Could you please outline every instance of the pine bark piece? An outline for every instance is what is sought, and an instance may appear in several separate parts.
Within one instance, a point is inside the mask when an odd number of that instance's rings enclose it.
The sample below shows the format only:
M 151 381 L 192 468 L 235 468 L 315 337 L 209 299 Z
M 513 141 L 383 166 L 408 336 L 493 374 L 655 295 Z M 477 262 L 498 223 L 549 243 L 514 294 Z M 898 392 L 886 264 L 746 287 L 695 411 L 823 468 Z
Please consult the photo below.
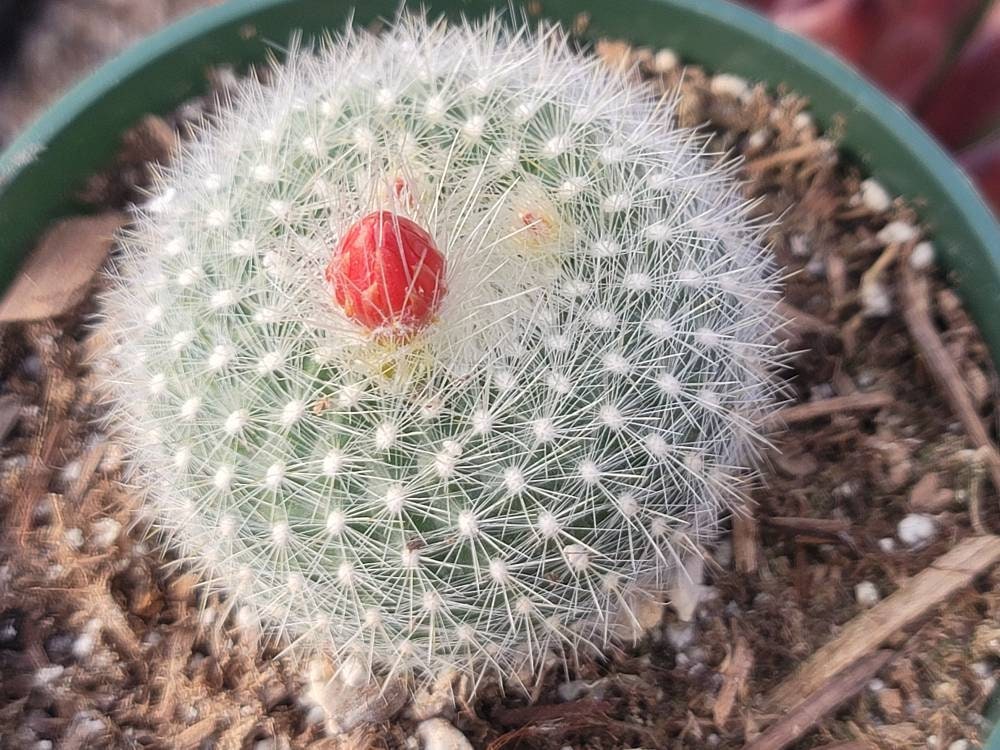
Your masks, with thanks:
M 755 517 L 753 505 L 735 511 L 733 518 L 733 550 L 736 569 L 740 573 L 746 575 L 756 573 L 759 563 L 759 525 Z
M 1000 535 L 968 537 L 905 583 L 893 594 L 872 608 L 860 614 L 843 627 L 839 635 L 816 652 L 798 671 L 775 688 L 765 702 L 768 713 L 784 713 L 797 705 L 803 695 L 811 695 L 834 675 L 880 647 L 889 638 L 925 615 L 1000 561 Z
M 832 674 L 808 693 L 802 693 L 808 697 L 798 702 L 766 731 L 744 746 L 744 750 L 782 750 L 809 732 L 822 718 L 859 693 L 867 684 L 895 655 L 894 651 L 886 649 L 867 654 L 837 673 Z
M 724 730 L 729 721 L 738 696 L 742 695 L 746 689 L 746 684 L 752 670 L 754 662 L 754 654 L 745 638 L 738 636 L 722 670 L 723 680 L 713 708 L 713 721 L 720 730 Z
M 105 261 L 114 244 L 114 235 L 127 219 L 123 213 L 108 212 L 97 216 L 68 218 L 58 222 L 44 235 L 9 288 L 0 300 L 0 323 L 35 321 L 57 316 L 68 311 L 81 302 L 89 290 L 93 278 Z

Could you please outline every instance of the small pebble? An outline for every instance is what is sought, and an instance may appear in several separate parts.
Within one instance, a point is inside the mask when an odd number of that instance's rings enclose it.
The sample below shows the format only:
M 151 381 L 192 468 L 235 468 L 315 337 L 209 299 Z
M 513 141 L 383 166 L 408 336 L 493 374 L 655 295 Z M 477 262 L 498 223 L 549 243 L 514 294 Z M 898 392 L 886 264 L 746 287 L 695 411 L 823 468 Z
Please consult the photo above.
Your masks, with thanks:
M 16 622 L 14 619 L 5 619 L 0 622 L 0 644 L 5 644 L 13 642 L 17 639 L 18 633 Z
M 810 400 L 816 401 L 832 397 L 836 394 L 832 385 L 828 382 L 823 382 L 812 386 L 810 390 Z M 849 486 L 850 482 L 846 482 L 841 485 L 841 487 L 845 487 Z
M 686 650 L 695 640 L 695 627 L 690 623 L 673 622 L 668 625 L 666 629 L 666 636 L 669 643 L 676 651 L 680 652 Z
M 92 653 L 96 642 L 100 635 L 101 629 L 101 621 L 95 618 L 89 621 L 80 635 L 73 643 L 72 648 L 72 654 L 78 659 L 84 659 Z
M 72 648 L 73 642 L 77 639 L 72 634 L 64 633 L 58 633 L 45 640 L 45 648 L 50 660 L 54 662 L 69 657 L 72 653 Z
M 984 695 L 993 695 L 996 689 L 997 683 L 997 678 L 990 676 L 980 680 L 981 692 Z
M 89 737 L 105 730 L 105 723 L 98 718 L 88 718 L 82 712 L 73 718 L 78 728 L 77 732 L 84 737 Z
M 867 284 L 862 285 L 861 290 L 861 299 L 863 310 L 864 317 L 887 317 L 892 311 L 892 303 L 891 298 L 885 286 L 876 280 Z
M 38 741 L 34 746 L 34 750 L 52 750 L 53 746 L 52 741 L 45 739 Z
M 857 384 L 862 388 L 869 388 L 874 385 L 877 381 L 876 375 L 870 370 L 865 369 L 858 373 L 857 378 Z
M 891 553 L 895 551 L 896 547 L 895 540 L 890 537 L 885 537 L 878 540 L 878 545 L 881 551 L 885 553 Z
M 880 213 L 888 210 L 891 205 L 891 197 L 881 183 L 874 179 L 869 178 L 862 182 L 860 188 L 861 201 L 864 206 L 873 212 Z
M 316 705 L 308 709 L 305 720 L 308 725 L 316 724 L 320 724 L 324 722 L 326 718 L 326 713 L 322 706 Z
M 939 746 L 939 740 L 937 736 L 933 734 L 927 736 L 926 740 L 926 744 L 929 750 L 936 750 Z
M 713 77 L 710 86 L 711 92 L 716 95 L 727 95 L 736 98 L 743 98 L 749 91 L 749 85 L 747 81 L 741 77 L 730 74 L 720 74 Z
M 668 72 L 676 68 L 679 64 L 679 59 L 677 54 L 671 49 L 666 48 L 658 51 L 654 57 L 652 63 L 652 68 L 655 72 L 660 73 Z
M 982 678 L 988 677 L 992 675 L 993 671 L 989 664 L 984 661 L 977 661 L 971 665 L 971 669 L 975 673 L 977 677 Z
M 963 739 L 959 739 L 949 744 L 948 750 L 970 750 L 970 744 L 967 740 Z
M 752 151 L 757 151 L 767 146 L 772 141 L 772 132 L 767 128 L 762 128 L 753 132 L 749 137 L 747 143 L 748 149 Z
M 795 116 L 793 123 L 793 127 L 798 130 L 803 130 L 813 126 L 813 117 L 808 113 L 802 112 Z
M 882 691 L 886 688 L 884 681 L 878 678 L 874 678 L 867 683 L 868 690 L 874 693 L 878 693 Z
M 865 608 L 870 608 L 876 605 L 880 600 L 880 594 L 875 584 L 869 581 L 862 581 L 855 586 L 855 597 L 858 604 Z
M 559 685 L 557 689 L 557 694 L 561 701 L 566 702 L 571 702 L 585 695 L 589 690 L 589 684 L 582 680 L 575 680 L 564 682 Z
M 121 524 L 116 520 L 112 518 L 103 518 L 92 524 L 91 543 L 96 550 L 103 550 L 109 548 L 117 539 L 121 530 Z
M 109 473 L 115 471 L 121 466 L 123 459 L 123 449 L 116 443 L 109 443 L 105 448 L 103 456 L 99 466 L 99 471 L 103 473 Z
M 47 523 L 51 518 L 60 496 L 53 493 L 49 493 L 39 499 L 34 508 L 32 513 L 32 517 L 36 522 L 43 523 Z
M 29 459 L 27 455 L 21 454 L 4 460 L 0 465 L 0 474 L 6 474 L 23 468 L 28 465 Z
M 928 241 L 924 241 L 917 244 L 914 248 L 910 256 L 909 261 L 912 268 L 916 270 L 926 270 L 933 264 L 935 257 L 935 252 L 933 244 Z
M 72 461 L 63 467 L 60 473 L 60 478 L 64 485 L 68 485 L 73 483 L 80 477 L 81 471 L 81 465 L 79 461 Z
M 218 612 L 213 606 L 207 606 L 199 613 L 199 621 L 202 626 L 207 627 L 212 625 L 216 620 Z
M 23 375 L 30 380 L 35 381 L 39 380 L 42 375 L 42 368 L 41 359 L 36 354 L 30 354 L 21 361 L 20 368 Z
M 833 489 L 833 494 L 835 497 L 846 498 L 854 498 L 858 493 L 859 488 L 856 482 L 849 480 L 842 483 Z
M 341 666 L 336 675 L 346 686 L 355 688 L 364 686 L 369 683 L 371 678 L 369 670 L 360 658 L 353 657 L 348 657 Z
M 899 522 L 897 529 L 897 537 L 907 546 L 913 548 L 925 545 L 935 537 L 937 529 L 933 518 L 922 514 L 911 513 Z
M 805 236 L 797 233 L 790 238 L 790 247 L 793 255 L 800 257 L 808 257 L 812 255 L 812 250 Z
M 826 273 L 826 265 L 823 259 L 818 257 L 814 257 L 807 264 L 805 269 L 809 275 L 816 279 L 823 278 Z
M 416 734 L 421 739 L 424 750 L 473 750 L 472 746 L 462 733 L 449 722 L 440 718 L 433 718 L 422 722 L 418 725 Z
M 892 221 L 877 233 L 876 238 L 878 241 L 886 245 L 895 243 L 900 244 L 912 241 L 918 237 L 919 233 L 916 227 L 907 222 L 901 221 Z
M 60 665 L 50 665 L 52 666 L 40 668 L 36 671 L 34 680 L 36 685 L 41 686 L 47 685 L 59 677 L 64 672 L 65 668 Z
M 84 544 L 84 538 L 81 529 L 75 527 L 68 529 L 65 533 L 65 538 L 68 545 L 75 549 L 79 549 Z

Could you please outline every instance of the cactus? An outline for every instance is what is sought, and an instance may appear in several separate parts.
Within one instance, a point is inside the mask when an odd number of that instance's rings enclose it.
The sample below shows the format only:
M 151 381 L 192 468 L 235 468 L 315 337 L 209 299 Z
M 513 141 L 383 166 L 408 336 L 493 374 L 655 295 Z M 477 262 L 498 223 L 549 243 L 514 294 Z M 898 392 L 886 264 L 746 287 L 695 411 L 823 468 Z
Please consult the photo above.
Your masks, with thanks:
M 106 363 L 117 430 L 155 526 L 209 587 L 228 591 L 253 623 L 308 648 L 355 656 L 373 671 L 509 670 L 557 648 L 568 654 L 609 644 L 635 592 L 659 592 L 715 532 L 761 442 L 757 425 L 774 403 L 776 273 L 729 167 L 713 165 L 698 137 L 672 124 L 672 101 L 580 52 L 558 28 L 512 28 L 497 19 L 447 24 L 404 15 L 379 35 L 350 29 L 312 50 L 294 44 L 267 84 L 247 79 L 159 174 L 122 245 L 102 307 L 113 347 Z

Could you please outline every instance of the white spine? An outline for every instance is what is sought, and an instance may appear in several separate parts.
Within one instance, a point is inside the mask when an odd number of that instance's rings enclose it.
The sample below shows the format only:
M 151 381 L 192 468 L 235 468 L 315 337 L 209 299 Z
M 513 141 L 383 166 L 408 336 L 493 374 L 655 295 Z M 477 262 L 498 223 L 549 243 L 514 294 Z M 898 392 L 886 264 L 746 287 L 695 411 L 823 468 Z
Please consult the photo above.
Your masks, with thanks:
M 115 417 L 159 527 L 210 586 L 232 591 L 266 630 L 343 656 L 355 654 L 373 669 L 506 669 L 549 648 L 603 647 L 630 589 L 658 589 L 671 579 L 683 554 L 713 536 L 760 444 L 756 426 L 774 403 L 776 273 L 729 169 L 710 165 L 696 136 L 673 125 L 671 104 L 576 52 L 558 29 L 510 30 L 497 20 L 444 26 L 406 15 L 378 36 L 350 29 L 312 53 L 294 47 L 266 86 L 249 79 L 161 174 L 127 237 L 103 309 L 116 343 L 111 364 Z M 447 291 L 436 319 L 411 341 L 388 349 L 338 310 L 322 274 L 341 233 L 360 216 L 381 208 L 407 216 L 429 231 L 447 262 Z

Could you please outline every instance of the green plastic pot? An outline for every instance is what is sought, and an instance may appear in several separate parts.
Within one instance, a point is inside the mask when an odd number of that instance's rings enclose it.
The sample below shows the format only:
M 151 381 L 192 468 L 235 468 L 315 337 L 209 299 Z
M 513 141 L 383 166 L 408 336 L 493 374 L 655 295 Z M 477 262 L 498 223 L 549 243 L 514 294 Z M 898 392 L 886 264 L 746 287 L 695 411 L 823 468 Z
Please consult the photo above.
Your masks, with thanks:
M 571 24 L 583 10 L 589 15 L 588 35 L 623 38 L 637 44 L 673 48 L 687 61 L 776 85 L 785 84 L 810 98 L 813 113 L 821 125 L 841 116 L 846 124 L 842 143 L 846 153 L 894 192 L 916 201 L 922 218 L 931 228 L 938 253 L 1000 366 L 1000 227 L 972 185 L 943 150 L 908 115 L 842 62 L 810 43 L 782 31 L 755 14 L 719 0 L 543 0 L 543 15 Z M 221 63 L 242 67 L 277 52 L 293 32 L 317 33 L 342 27 L 352 16 L 361 25 L 395 14 L 399 0 L 365 0 L 356 10 L 350 0 L 233 0 L 177 23 L 116 58 L 65 95 L 0 156 L 0 292 L 6 286 L 44 228 L 59 216 L 86 210 L 74 197 L 88 176 L 113 159 L 122 132 L 146 113 L 165 113 L 206 89 L 206 69 Z M 423 0 L 432 13 L 477 15 L 496 7 L 508 8 L 508 0 Z M 1000 750 L 1000 730 L 988 744 L 988 750 Z

